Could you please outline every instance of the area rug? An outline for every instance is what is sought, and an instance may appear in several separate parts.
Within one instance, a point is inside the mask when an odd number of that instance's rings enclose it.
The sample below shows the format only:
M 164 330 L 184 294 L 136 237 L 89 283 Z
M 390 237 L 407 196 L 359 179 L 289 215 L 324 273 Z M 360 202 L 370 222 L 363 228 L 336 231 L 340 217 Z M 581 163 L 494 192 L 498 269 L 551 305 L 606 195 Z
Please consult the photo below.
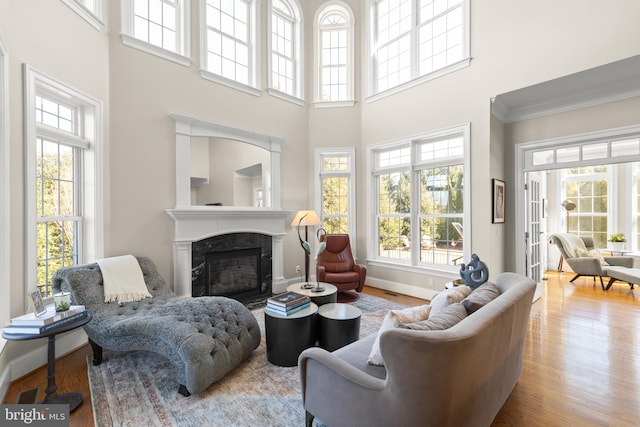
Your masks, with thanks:
M 100 427 L 113 426 L 178 426 L 182 427 L 201 426 L 304 426 L 304 415 L 297 367 L 280 367 L 267 362 L 266 355 L 263 309 L 251 310 L 260 324 L 262 336 L 261 343 L 248 359 L 222 379 L 200 394 L 185 397 L 177 393 L 178 387 L 171 364 L 163 357 L 149 352 L 104 352 L 104 363 L 98 366 L 93 366 L 89 357 L 87 363 L 95 425 Z M 359 299 L 351 303 L 362 310 L 360 337 L 377 332 L 387 311 L 406 307 L 398 303 L 362 293 Z

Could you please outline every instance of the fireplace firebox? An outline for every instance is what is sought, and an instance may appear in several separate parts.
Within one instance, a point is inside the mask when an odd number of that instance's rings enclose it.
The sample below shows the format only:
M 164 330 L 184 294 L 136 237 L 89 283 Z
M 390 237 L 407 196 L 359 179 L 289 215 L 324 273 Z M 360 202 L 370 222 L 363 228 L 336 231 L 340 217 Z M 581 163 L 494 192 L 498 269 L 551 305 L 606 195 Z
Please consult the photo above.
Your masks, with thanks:
M 263 300 L 271 295 L 272 286 L 271 271 L 271 237 L 266 235 L 254 233 L 230 233 L 201 240 L 193 243 L 192 248 L 192 296 L 223 296 L 236 299 L 246 304 L 252 302 Z

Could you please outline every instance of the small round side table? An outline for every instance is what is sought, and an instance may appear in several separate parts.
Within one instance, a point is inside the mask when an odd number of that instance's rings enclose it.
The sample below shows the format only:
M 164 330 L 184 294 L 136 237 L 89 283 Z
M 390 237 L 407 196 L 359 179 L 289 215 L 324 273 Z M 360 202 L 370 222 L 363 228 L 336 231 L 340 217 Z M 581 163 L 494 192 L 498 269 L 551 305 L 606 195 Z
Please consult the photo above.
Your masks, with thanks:
M 349 304 L 339 303 L 329 303 L 318 308 L 318 338 L 319 346 L 328 351 L 333 351 L 358 340 L 360 331 L 361 310 L 354 306 Z
M 329 303 L 337 303 L 337 287 L 331 284 L 323 282 L 319 282 L 319 285 L 325 289 L 323 291 L 317 292 L 313 289 L 316 287 L 317 282 L 300 282 L 288 286 L 286 290 L 309 296 L 312 302 L 319 306 Z M 314 286 L 314 288 L 304 288 L 307 283 Z
M 47 367 L 47 381 L 46 395 L 44 399 L 41 403 L 46 404 L 69 404 L 69 413 L 76 409 L 83 401 L 83 397 L 81 393 L 73 392 L 61 394 L 57 394 L 57 386 L 55 380 L 55 335 L 62 333 L 78 328 L 89 322 L 92 318 L 92 314 L 87 312 L 87 316 L 60 325 L 40 334 L 7 334 L 3 332 L 2 337 L 8 340 L 27 340 L 47 337 L 48 352 Z
M 296 366 L 299 354 L 304 350 L 315 345 L 316 337 L 316 316 L 318 309 L 317 305 L 312 302 L 310 306 L 289 315 L 278 314 L 265 310 L 265 327 L 267 358 L 268 361 L 275 365 L 282 366 Z

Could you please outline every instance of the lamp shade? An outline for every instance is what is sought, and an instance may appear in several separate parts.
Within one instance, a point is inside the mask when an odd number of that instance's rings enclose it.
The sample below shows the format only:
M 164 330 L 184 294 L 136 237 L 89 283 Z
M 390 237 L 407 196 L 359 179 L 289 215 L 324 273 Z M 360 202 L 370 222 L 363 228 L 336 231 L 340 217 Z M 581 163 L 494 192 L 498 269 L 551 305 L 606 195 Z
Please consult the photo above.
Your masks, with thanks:
M 295 226 L 302 225 L 300 226 L 320 225 L 321 222 L 315 211 L 311 210 L 299 210 L 296 214 L 290 226 Z
M 574 210 L 576 208 L 576 204 L 573 202 L 569 200 L 566 200 L 562 202 L 561 205 L 567 212 Z

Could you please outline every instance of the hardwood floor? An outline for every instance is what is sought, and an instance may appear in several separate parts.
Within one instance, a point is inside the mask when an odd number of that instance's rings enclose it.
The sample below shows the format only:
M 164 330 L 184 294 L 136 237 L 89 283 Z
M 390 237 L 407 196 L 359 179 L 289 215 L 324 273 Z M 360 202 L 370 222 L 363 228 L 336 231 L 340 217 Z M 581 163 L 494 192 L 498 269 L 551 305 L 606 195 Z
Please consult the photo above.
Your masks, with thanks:
M 524 369 L 519 382 L 494 421 L 492 426 L 640 426 L 640 286 L 631 291 L 630 286 L 618 282 L 608 291 L 604 291 L 589 278 L 580 278 L 573 284 L 568 281 L 573 277 L 572 273 L 547 272 L 542 288 L 542 297 L 532 305 L 531 315 L 525 351 Z M 90 354 L 90 348 L 86 346 L 57 360 L 57 376 L 58 392 L 79 391 L 86 397 L 83 404 L 72 413 L 70 426 L 94 426 L 87 375 L 86 355 Z M 41 399 L 46 387 L 46 368 L 42 367 L 11 383 L 3 403 L 16 403 L 19 393 L 39 386 Z M 403 295 L 397 295 L 378 289 L 366 287 L 364 292 L 409 305 L 424 304 L 423 300 Z

